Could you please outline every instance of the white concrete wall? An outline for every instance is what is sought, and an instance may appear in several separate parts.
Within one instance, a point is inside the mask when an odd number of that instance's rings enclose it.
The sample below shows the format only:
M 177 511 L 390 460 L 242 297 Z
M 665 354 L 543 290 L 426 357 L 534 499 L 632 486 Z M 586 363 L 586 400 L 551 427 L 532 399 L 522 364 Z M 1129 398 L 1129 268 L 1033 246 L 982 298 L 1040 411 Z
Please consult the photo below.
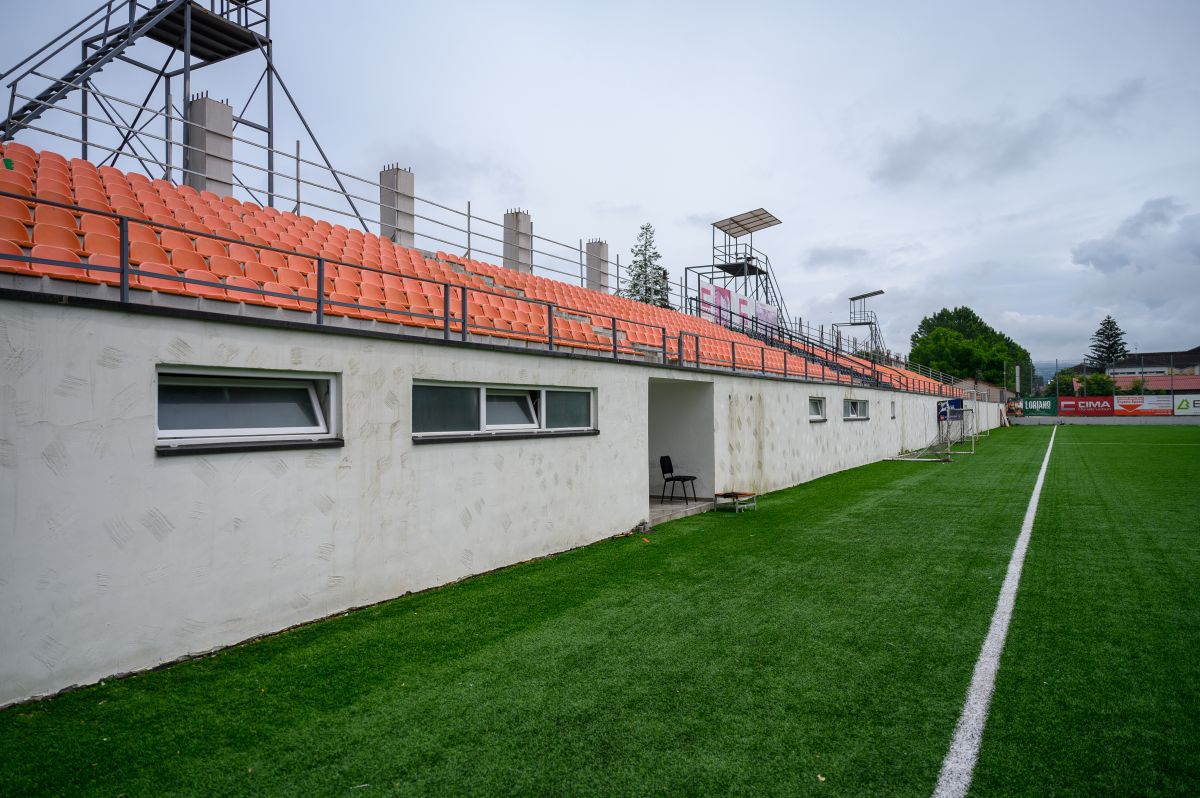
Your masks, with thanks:
M 362 605 L 583 544 L 629 529 L 648 516 L 644 476 L 645 428 L 646 401 L 645 372 L 570 360 L 422 345 L 0 301 L 0 361 L 7 365 L 0 390 L 0 704 L 154 664 Z M 155 366 L 159 363 L 334 372 L 342 374 L 344 448 L 161 457 L 154 455 Z M 597 387 L 599 437 L 413 445 L 411 441 L 411 382 L 413 378 Z
M 898 454 L 902 450 L 921 448 L 936 436 L 936 397 L 830 385 L 802 384 L 721 376 L 715 378 L 716 491 L 772 491 Z M 843 420 L 843 399 L 864 399 L 870 402 L 870 420 Z M 813 423 L 808 418 L 808 397 L 820 396 L 826 399 L 826 422 Z M 896 403 L 896 418 L 891 417 L 891 404 Z
M 587 543 L 630 529 L 648 516 L 647 463 L 650 378 L 655 376 L 712 383 L 712 484 L 697 491 L 780 488 L 920 446 L 932 436 L 935 398 L 512 353 L 0 300 L 0 697 L 0 704 L 147 667 L 362 605 Z M 344 448 L 157 457 L 154 450 L 155 368 L 164 364 L 334 373 L 341 380 Z M 598 437 L 412 445 L 410 404 L 412 379 L 597 388 Z M 840 399 L 848 394 L 872 401 L 871 421 L 842 422 Z M 807 422 L 807 396 L 815 391 L 829 398 L 829 422 L 815 426 Z M 887 412 L 895 398 L 897 419 Z

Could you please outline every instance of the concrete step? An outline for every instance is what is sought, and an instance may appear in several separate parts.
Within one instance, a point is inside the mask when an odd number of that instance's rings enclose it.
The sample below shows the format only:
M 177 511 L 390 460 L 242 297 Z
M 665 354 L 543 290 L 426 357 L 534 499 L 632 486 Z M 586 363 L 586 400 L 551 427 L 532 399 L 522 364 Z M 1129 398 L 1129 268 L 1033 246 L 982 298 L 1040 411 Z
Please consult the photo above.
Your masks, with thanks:
M 714 509 L 714 502 L 710 500 L 693 500 L 688 504 L 678 501 L 660 504 L 656 495 L 650 499 L 650 515 L 649 522 L 653 526 L 669 521 L 710 511 Z

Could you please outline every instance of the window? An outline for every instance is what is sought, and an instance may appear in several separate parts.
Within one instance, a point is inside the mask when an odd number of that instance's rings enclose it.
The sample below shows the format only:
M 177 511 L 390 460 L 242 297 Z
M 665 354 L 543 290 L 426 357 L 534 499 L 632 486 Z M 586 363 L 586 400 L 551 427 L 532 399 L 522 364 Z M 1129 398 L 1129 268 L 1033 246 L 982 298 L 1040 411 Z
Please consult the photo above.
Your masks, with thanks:
M 844 420 L 867 420 L 869 417 L 869 404 L 867 400 L 844 399 Z
M 418 438 L 441 436 L 459 438 L 465 435 L 493 436 L 498 433 L 522 433 L 535 434 L 594 431 L 593 410 L 594 392 L 590 389 L 463 385 L 459 384 L 417 384 L 413 385 L 413 435 Z
M 546 404 L 545 427 L 549 429 L 587 429 L 592 427 L 591 413 L 592 407 L 592 391 L 545 390 Z
M 413 385 L 413 433 L 434 433 L 476 431 L 480 430 L 480 391 L 478 387 Z
M 825 397 L 809 397 L 809 422 L 820 422 L 826 420 L 826 412 Z
M 540 404 L 540 392 L 494 389 L 486 389 L 486 428 L 490 430 L 500 430 L 535 429 L 539 427 L 539 419 L 536 405 Z
M 331 420 L 334 407 L 334 382 L 330 377 L 289 374 L 245 372 L 183 372 L 171 370 L 158 373 L 157 428 L 156 441 L 161 449 L 213 444 L 297 442 L 336 438 Z
M 896 404 L 895 400 L 891 400 L 890 405 L 891 418 L 894 419 L 896 418 Z

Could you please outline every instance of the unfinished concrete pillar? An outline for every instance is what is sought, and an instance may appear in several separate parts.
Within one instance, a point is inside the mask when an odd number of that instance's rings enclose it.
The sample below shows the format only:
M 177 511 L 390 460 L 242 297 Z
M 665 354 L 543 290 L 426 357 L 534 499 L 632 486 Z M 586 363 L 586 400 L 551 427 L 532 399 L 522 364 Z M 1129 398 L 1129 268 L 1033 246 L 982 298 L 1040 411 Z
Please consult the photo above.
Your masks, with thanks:
M 610 269 L 608 261 L 609 252 L 607 242 L 597 239 L 587 241 L 585 265 L 586 287 L 592 290 L 608 293 L 610 284 Z
M 233 192 L 233 122 L 232 107 L 227 103 L 210 98 L 205 94 L 193 96 L 188 104 L 184 156 L 185 177 L 184 183 L 200 191 L 206 190 L 222 196 L 230 196 Z
M 532 223 L 530 214 L 523 210 L 515 209 L 506 212 L 504 219 L 504 266 L 513 270 L 526 273 L 532 273 Z
M 380 185 L 380 236 L 404 247 L 412 248 L 414 244 L 415 218 L 414 213 L 414 193 L 415 179 L 412 171 L 394 164 L 386 166 L 380 173 L 379 181 Z

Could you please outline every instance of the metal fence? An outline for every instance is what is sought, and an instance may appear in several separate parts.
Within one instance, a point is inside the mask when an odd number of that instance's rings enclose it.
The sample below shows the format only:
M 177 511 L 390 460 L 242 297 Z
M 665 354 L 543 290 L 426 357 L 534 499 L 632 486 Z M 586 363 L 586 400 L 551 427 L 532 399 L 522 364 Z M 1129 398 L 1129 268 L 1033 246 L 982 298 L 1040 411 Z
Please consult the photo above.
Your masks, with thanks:
M 232 139 L 242 154 L 231 159 L 235 169 L 235 193 L 254 202 L 377 232 L 386 224 L 381 214 L 405 209 L 380 201 L 380 181 L 336 169 L 323 159 L 319 161 L 302 155 L 300 140 L 290 153 L 237 134 Z M 132 159 L 146 175 L 179 183 L 203 175 L 175 159 L 175 154 L 201 150 L 187 142 L 186 129 L 192 125 L 178 107 L 154 108 L 78 84 L 74 90 L 95 101 L 91 104 L 104 110 L 103 116 L 60 105 L 51 106 L 54 114 L 76 120 L 89 131 L 87 139 L 51 125 L 55 115 L 47 115 L 41 123 L 26 124 L 22 129 L 79 146 L 80 158 L 98 151 L 106 156 L 98 162 L 114 165 L 122 158 Z M 441 250 L 503 264 L 505 223 L 475 213 L 470 200 L 454 205 L 414 194 L 413 230 L 400 230 L 413 236 L 417 247 L 430 252 Z M 533 273 L 582 286 L 586 285 L 587 254 L 584 240 L 567 241 L 530 231 Z M 611 291 L 620 294 L 629 287 L 628 275 L 623 273 L 619 255 L 601 261 L 608 274 Z M 686 309 L 682 278 L 669 283 L 670 302 L 675 308 Z M 37 102 L 39 98 L 20 92 L 11 84 L 10 102 Z M 97 128 L 114 130 L 120 138 L 116 145 L 102 143 Z M 51 75 L 34 69 L 29 75 L 51 81 Z M 163 133 L 150 129 L 154 122 L 162 126 Z M 156 154 L 146 142 L 161 149 Z M 134 140 L 143 146 L 132 147 Z
M 1077 359 L 1042 361 L 1043 373 L 1050 372 L 1038 395 L 1059 397 L 1068 396 L 1173 395 L 1178 392 L 1193 393 L 1200 389 L 1200 370 L 1193 358 L 1177 364 L 1174 353 L 1136 353 L 1112 362 L 1098 364 L 1085 355 Z

